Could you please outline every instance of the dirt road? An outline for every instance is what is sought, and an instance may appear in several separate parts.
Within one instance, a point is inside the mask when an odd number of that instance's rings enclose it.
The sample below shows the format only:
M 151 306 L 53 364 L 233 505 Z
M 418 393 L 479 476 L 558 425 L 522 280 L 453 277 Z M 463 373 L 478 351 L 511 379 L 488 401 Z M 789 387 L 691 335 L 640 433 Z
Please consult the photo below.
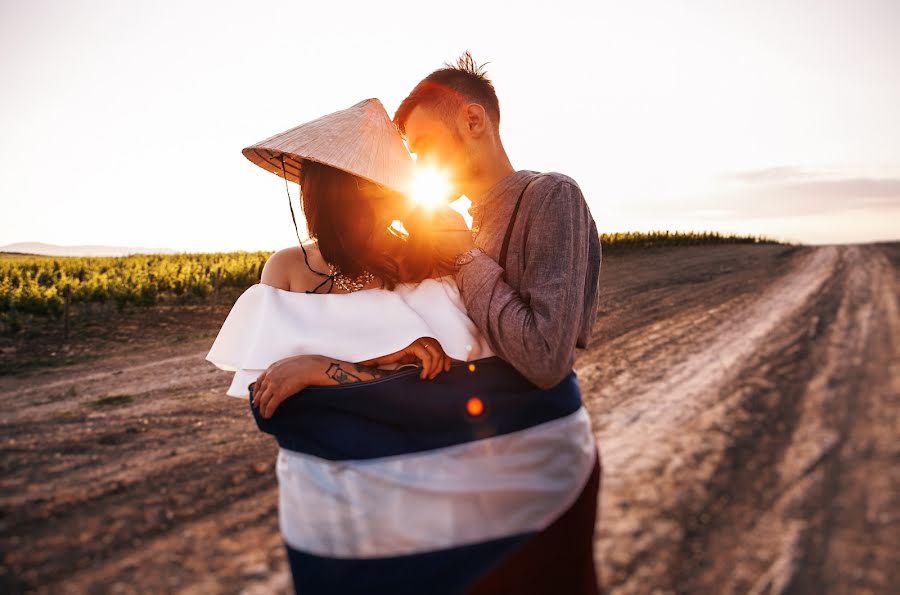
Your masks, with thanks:
M 596 559 L 609 593 L 889 593 L 900 581 L 900 448 L 896 439 L 900 426 L 900 245 L 830 247 L 731 246 L 660 249 L 603 258 L 601 312 L 591 347 L 581 354 L 576 366 L 594 423 L 604 467 Z M 69 368 L 47 368 L 0 378 L 2 471 L 0 475 L 0 591 L 94 592 L 285 593 L 290 585 L 276 523 L 275 444 L 256 430 L 243 401 L 222 396 L 230 378 L 203 360 L 226 307 L 198 338 L 161 341 L 158 336 Z

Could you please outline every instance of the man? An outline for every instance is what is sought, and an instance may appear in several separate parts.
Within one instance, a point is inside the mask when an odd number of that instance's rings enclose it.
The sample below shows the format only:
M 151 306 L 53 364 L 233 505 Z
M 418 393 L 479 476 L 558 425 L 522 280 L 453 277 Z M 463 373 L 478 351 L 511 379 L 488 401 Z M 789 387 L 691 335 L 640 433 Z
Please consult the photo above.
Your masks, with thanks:
M 454 197 L 464 193 L 472 201 L 473 233 L 448 234 L 444 256 L 456 257 L 458 288 L 471 318 L 487 338 L 494 352 L 540 389 L 550 389 L 572 380 L 576 347 L 586 348 L 597 312 L 601 248 L 596 227 L 577 182 L 562 174 L 515 170 L 504 149 L 499 132 L 500 116 L 499 103 L 492 83 L 467 51 L 454 66 L 448 65 L 425 77 L 402 102 L 393 119 L 420 166 L 436 166 L 450 177 Z M 597 593 L 592 544 L 601 469 L 598 451 L 593 474 L 578 499 L 552 526 L 481 581 L 470 593 Z
M 436 164 L 450 176 L 454 195 L 465 194 L 472 202 L 474 242 L 470 234 L 456 234 L 454 240 L 444 243 L 449 255 L 458 256 L 460 266 L 456 279 L 470 316 L 487 337 L 495 352 L 541 389 L 555 386 L 572 370 L 576 347 L 586 348 L 597 311 L 601 249 L 596 226 L 578 185 L 570 177 L 557 173 L 542 174 L 513 168 L 501 141 L 499 104 L 493 85 L 467 52 L 452 66 L 435 71 L 419 83 L 397 109 L 394 120 L 420 164 Z M 516 201 L 525 187 L 509 241 L 505 271 L 498 263 L 505 234 L 516 209 Z

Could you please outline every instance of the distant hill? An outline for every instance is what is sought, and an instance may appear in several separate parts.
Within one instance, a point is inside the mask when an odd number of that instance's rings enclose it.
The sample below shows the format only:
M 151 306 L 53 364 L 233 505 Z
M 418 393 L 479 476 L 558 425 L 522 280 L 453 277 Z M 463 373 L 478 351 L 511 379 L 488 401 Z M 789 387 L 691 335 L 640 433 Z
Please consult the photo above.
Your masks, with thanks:
M 64 246 L 38 242 L 22 242 L 0 246 L 0 252 L 55 256 L 122 256 L 132 254 L 174 254 L 178 251 L 169 249 L 155 248 L 108 246 L 93 245 Z

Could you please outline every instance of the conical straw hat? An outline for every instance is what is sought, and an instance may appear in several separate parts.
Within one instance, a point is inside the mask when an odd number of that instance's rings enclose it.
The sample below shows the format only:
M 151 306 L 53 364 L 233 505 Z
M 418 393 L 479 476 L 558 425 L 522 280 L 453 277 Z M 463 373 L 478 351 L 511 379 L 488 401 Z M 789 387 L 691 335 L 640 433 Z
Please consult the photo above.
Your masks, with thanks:
M 278 134 L 244 149 L 242 154 L 256 165 L 298 184 L 302 160 L 311 160 L 334 167 L 398 191 L 406 193 L 413 166 L 412 159 L 399 134 L 380 101 L 374 98 L 362 101 L 347 109 L 335 112 Z M 284 175 L 282 168 L 282 156 L 284 160 Z

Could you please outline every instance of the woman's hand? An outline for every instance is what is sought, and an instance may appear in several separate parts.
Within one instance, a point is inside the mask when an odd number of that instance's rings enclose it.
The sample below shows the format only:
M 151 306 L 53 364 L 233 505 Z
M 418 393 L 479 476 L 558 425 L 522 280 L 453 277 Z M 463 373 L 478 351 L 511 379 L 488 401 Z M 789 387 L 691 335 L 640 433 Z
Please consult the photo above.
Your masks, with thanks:
M 270 418 L 284 400 L 311 385 L 322 385 L 347 384 L 379 378 L 392 374 L 392 370 L 381 370 L 377 366 L 394 363 L 421 363 L 422 367 L 419 377 L 423 379 L 434 379 L 440 372 L 449 370 L 452 360 L 446 355 L 437 339 L 424 337 L 418 339 L 407 347 L 397 352 L 362 362 L 350 363 L 317 355 L 304 355 L 285 358 L 270 365 L 253 383 L 253 393 L 252 406 L 257 407 L 262 418 Z
M 422 379 L 433 379 L 441 372 L 449 371 L 452 360 L 444 351 L 437 339 L 430 337 L 421 337 L 405 348 L 390 354 L 359 362 L 359 365 L 368 366 L 378 366 L 395 363 L 411 363 L 420 362 L 423 368 L 418 376 Z
M 322 368 L 324 359 L 320 356 L 301 355 L 282 359 L 272 364 L 263 372 L 259 376 L 253 385 L 253 396 L 252 405 L 259 408 L 260 415 L 264 418 L 270 418 L 279 405 L 290 396 L 314 383 L 315 372 L 318 368 Z

